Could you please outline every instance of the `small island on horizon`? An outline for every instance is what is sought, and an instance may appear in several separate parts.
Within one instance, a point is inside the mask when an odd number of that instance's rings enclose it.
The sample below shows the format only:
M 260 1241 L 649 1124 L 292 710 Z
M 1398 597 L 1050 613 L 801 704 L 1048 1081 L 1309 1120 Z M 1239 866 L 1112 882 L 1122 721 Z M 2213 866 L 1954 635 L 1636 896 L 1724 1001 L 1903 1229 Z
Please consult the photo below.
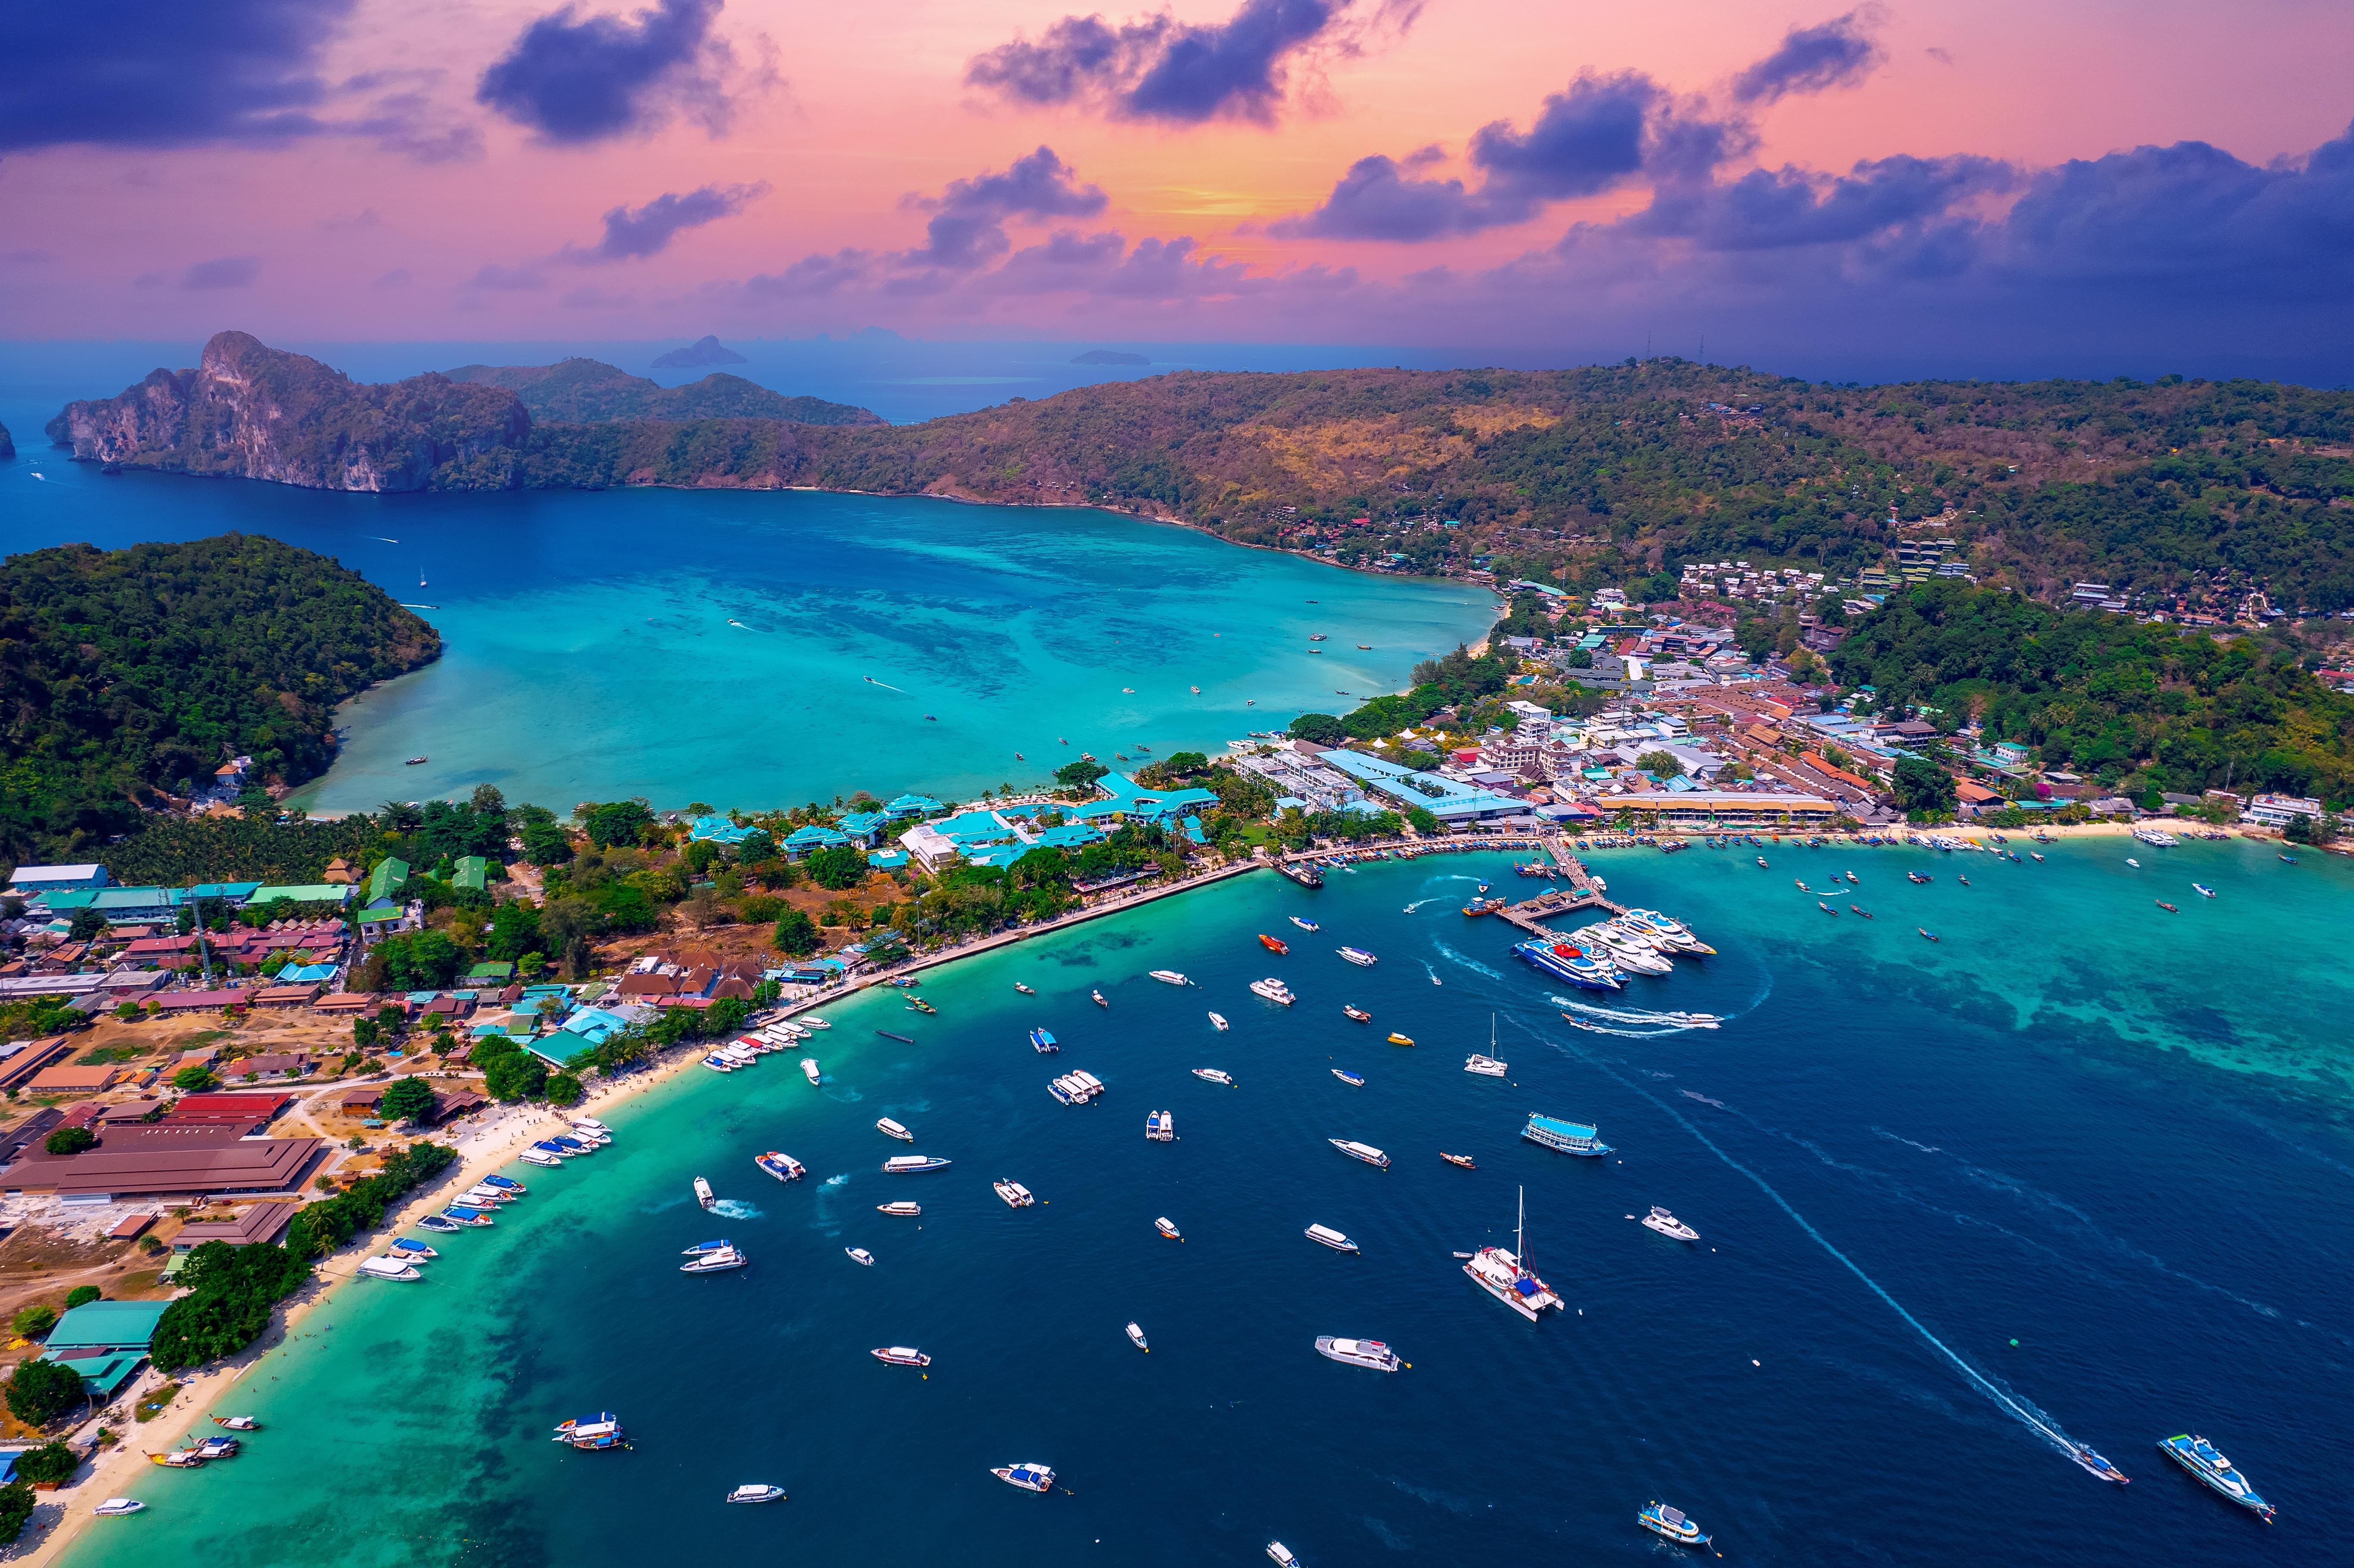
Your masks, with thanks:
M 1079 354 L 1068 363 L 1078 366 L 1147 366 L 1152 363 L 1149 355 L 1130 352 L 1104 349 L 1097 349 Z
M 652 366 L 658 368 L 690 368 L 749 363 L 745 356 L 722 345 L 715 334 L 706 334 L 693 344 L 663 354 L 652 361 Z

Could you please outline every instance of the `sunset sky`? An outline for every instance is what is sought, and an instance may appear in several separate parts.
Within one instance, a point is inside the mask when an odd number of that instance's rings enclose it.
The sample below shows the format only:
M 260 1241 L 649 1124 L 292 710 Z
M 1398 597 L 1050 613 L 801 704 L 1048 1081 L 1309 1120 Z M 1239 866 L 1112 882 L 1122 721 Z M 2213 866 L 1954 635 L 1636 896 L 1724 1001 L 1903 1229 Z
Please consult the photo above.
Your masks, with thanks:
M 2354 7 L 2338 0 L 1905 0 L 1844 10 L 1697 0 L 1637 5 L 1503 0 L 1208 0 L 1085 13 L 1043 0 L 905 0 L 869 5 L 740 0 L 552 6 L 544 0 L 106 0 L 17 13 L 0 106 L 0 338 L 157 338 L 237 325 L 270 338 L 524 340 L 797 335 L 884 326 L 915 336 L 1435 345 L 1563 363 L 1658 348 L 1769 366 L 1784 358 L 2134 372 L 2294 366 L 2308 378 L 2354 377 Z

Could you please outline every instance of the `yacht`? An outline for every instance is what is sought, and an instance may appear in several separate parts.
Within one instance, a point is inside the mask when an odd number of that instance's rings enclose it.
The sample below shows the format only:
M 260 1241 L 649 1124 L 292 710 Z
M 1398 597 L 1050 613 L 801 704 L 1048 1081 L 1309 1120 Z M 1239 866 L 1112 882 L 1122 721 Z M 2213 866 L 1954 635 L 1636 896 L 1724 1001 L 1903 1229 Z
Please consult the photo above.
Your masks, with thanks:
M 945 1158 L 917 1155 L 904 1155 L 886 1159 L 881 1165 L 882 1173 L 918 1173 L 946 1168 L 952 1162 Z
M 1350 1157 L 1383 1169 L 1388 1169 L 1390 1159 L 1383 1150 L 1359 1141 L 1331 1139 L 1327 1141 L 1333 1147 Z
M 1299 1568 L 1299 1559 L 1280 1541 L 1270 1541 L 1266 1547 L 1267 1555 L 1282 1568 Z
M 1363 1086 L 1366 1081 L 1363 1075 L 1345 1069 L 1337 1068 L 1330 1069 L 1334 1076 L 1351 1086 Z
M 623 1430 L 617 1415 L 610 1412 L 600 1412 L 567 1421 L 555 1428 L 553 1440 L 578 1448 L 595 1450 L 627 1446 Z
M 1230 1026 L 1228 1021 L 1221 1014 L 1213 1010 L 1206 1014 L 1217 1032 L 1226 1032 Z
M 1467 1058 L 1464 1070 L 1471 1074 L 1502 1078 L 1507 1074 L 1508 1065 L 1491 1056 L 1480 1054 L 1475 1054 Z
M 132 1499 L 117 1497 L 106 1499 L 92 1509 L 93 1515 L 97 1517 L 122 1517 L 141 1511 L 146 1507 L 144 1502 Z
M 532 1150 L 558 1161 L 570 1158 L 572 1152 L 551 1139 L 542 1139 L 530 1146 Z
M 430 1260 L 440 1255 L 437 1249 L 423 1242 L 403 1237 L 392 1241 L 387 1255 L 412 1263 Z
M 1577 935 L 1601 946 L 1614 965 L 1638 973 L 1659 976 L 1672 973 L 1672 964 L 1649 941 L 1611 921 L 1602 921 L 1581 928 Z
M 1361 1250 L 1358 1245 L 1341 1232 L 1320 1224 L 1313 1224 L 1303 1233 L 1310 1239 L 1337 1251 L 1356 1254 Z
M 806 1168 L 791 1156 L 777 1151 L 769 1151 L 756 1158 L 755 1163 L 760 1169 L 780 1181 L 792 1181 L 801 1180 L 806 1174 Z
M 1157 1218 L 1154 1222 L 1155 1227 L 1161 1234 L 1169 1239 L 1183 1240 L 1182 1234 L 1172 1221 L 1164 1216 Z
M 920 1216 L 922 1211 L 919 1203 L 907 1201 L 898 1201 L 877 1205 L 876 1212 L 888 1215 L 902 1217 Z
M 1006 1467 L 991 1467 L 991 1473 L 1011 1485 L 1035 1492 L 1044 1493 L 1051 1491 L 1055 1473 L 1050 1467 L 1035 1463 L 1025 1463 Z
M 845 1247 L 845 1253 L 851 1259 L 864 1266 L 874 1266 L 875 1257 L 868 1250 L 859 1247 Z
M 1368 1012 L 1356 1007 L 1352 1004 L 1343 1004 L 1343 1014 L 1357 1022 L 1369 1022 L 1373 1015 Z
M 1265 948 L 1279 956 L 1288 955 L 1288 944 L 1278 938 L 1260 933 L 1257 938 Z
M 1414 1046 L 1415 1041 L 1400 1033 L 1393 1032 L 1387 1038 L 1389 1043 L 1394 1045 L 1409 1047 Z
M 2217 896 L 2213 890 L 2204 885 L 2193 882 L 2191 885 L 2195 892 L 2203 897 L 2213 898 Z
M 1165 1110 L 1155 1110 L 1148 1114 L 1145 1136 L 1150 1141 L 1174 1141 L 1177 1136 L 1173 1130 L 1173 1115 Z
M 821 1074 L 819 1063 L 815 1058 L 803 1057 L 799 1065 L 809 1083 L 813 1086 L 818 1086 L 821 1081 Z
M 714 1250 L 701 1252 L 680 1266 L 680 1271 L 698 1274 L 726 1271 L 746 1266 L 749 1257 L 733 1245 L 723 1244 Z
M 1673 1239 L 1688 1242 L 1699 1240 L 1699 1234 L 1665 1209 L 1655 1205 L 1639 1222 L 1646 1227 Z
M 886 1117 L 878 1119 L 875 1125 L 877 1130 L 888 1137 L 904 1141 L 914 1141 L 914 1136 L 911 1131 L 894 1119 Z
M 876 1359 L 888 1364 L 922 1368 L 930 1365 L 932 1357 L 913 1347 L 896 1346 L 874 1349 L 870 1353 Z
M 1561 1152 L 1586 1157 L 1601 1157 L 1612 1153 L 1612 1148 L 1599 1141 L 1596 1127 L 1572 1123 L 1532 1112 L 1522 1136 L 1525 1139 Z
M 1512 951 L 1525 962 L 1544 973 L 1586 990 L 1617 991 L 1625 983 L 1614 966 L 1568 943 L 1553 943 L 1532 938 L 1516 945 Z
M 1287 918 L 1299 928 L 1312 932 L 1320 928 L 1318 922 L 1297 916 L 1291 916 Z
M 407 1261 L 392 1256 L 369 1257 L 360 1264 L 358 1273 L 366 1277 L 399 1281 L 416 1281 L 423 1277 L 421 1271 Z
M 501 1190 L 485 1186 L 478 1186 L 462 1194 L 459 1201 L 470 1204 L 490 1209 L 494 1209 L 511 1201 L 509 1195 Z
M 1034 1203 L 1034 1196 L 1023 1184 L 1002 1178 L 993 1183 L 993 1189 L 998 1196 L 1011 1207 L 1016 1209 Z
M 2071 1444 L 2070 1454 L 2080 1466 L 2094 1476 L 2122 1485 L 2130 1484 L 2130 1479 L 2113 1464 L 2090 1447 L 2082 1444 Z
M 2202 1436 L 2178 1435 L 2158 1444 L 2160 1449 L 2210 1489 L 2271 1522 L 2276 1510 L 2256 1492 L 2244 1476 Z
M 698 1176 L 693 1180 L 693 1190 L 698 1204 L 706 1210 L 711 1208 L 716 1201 L 713 1189 L 705 1178 Z
M 757 1504 L 785 1500 L 786 1493 L 782 1488 L 775 1485 L 753 1483 L 739 1486 L 731 1490 L 725 1500 L 732 1504 Z
M 1686 926 L 1655 911 L 1631 908 L 1624 919 L 1640 933 L 1656 942 L 1661 942 L 1671 951 L 1704 957 L 1715 955 L 1715 949 L 1699 939 Z
M 1647 1529 L 1680 1544 L 1708 1547 L 1711 1538 L 1702 1532 L 1695 1523 L 1677 1510 L 1654 1500 L 1649 1503 L 1638 1516 L 1638 1521 Z
M 1138 1323 L 1131 1321 L 1125 1325 L 1125 1332 L 1131 1342 L 1141 1351 L 1150 1353 L 1150 1347 L 1146 1336 Z
M 1164 969 L 1149 970 L 1149 977 L 1171 985 L 1183 986 L 1192 983 L 1185 975 L 1178 971 Z
M 1351 963 L 1363 967 L 1372 967 L 1377 960 L 1375 956 L 1361 948 L 1344 946 L 1335 950 L 1339 955 Z
M 1055 1054 L 1059 1052 L 1059 1046 L 1054 1035 L 1044 1027 L 1031 1029 L 1028 1037 L 1037 1054 Z
M 1287 1006 L 1294 1004 L 1296 998 L 1280 979 L 1272 977 L 1251 982 L 1248 989 L 1264 999 Z
M 1560 1298 L 1525 1266 L 1525 1200 L 1522 1189 L 1514 1251 L 1492 1245 L 1479 1249 L 1464 1266 L 1464 1271 L 1476 1284 L 1532 1323 L 1547 1307 L 1558 1310 L 1564 1306 Z
M 794 1021 L 798 1024 L 810 1029 L 822 1030 L 831 1029 L 832 1025 L 830 1022 L 813 1013 L 804 1013 L 797 1017 Z
M 1404 1364 L 1394 1351 L 1381 1341 L 1320 1336 L 1315 1342 L 1317 1351 L 1327 1358 L 1346 1364 L 1386 1372 L 1394 1372 Z
M 1193 1076 L 1228 1086 L 1235 1086 L 1237 1081 L 1225 1070 L 1214 1068 L 1198 1068 L 1193 1070 Z

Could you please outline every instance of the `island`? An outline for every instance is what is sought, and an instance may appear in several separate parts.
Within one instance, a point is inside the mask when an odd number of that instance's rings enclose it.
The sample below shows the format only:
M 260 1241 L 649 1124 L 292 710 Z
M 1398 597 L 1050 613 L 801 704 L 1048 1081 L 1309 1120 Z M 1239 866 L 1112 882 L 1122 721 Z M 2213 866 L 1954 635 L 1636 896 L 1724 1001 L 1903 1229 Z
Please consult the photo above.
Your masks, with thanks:
M 1085 352 L 1076 356 L 1069 362 L 1074 365 L 1097 366 L 1146 366 L 1151 363 L 1150 356 L 1131 352 L 1100 349 Z
M 722 345 L 715 334 L 707 334 L 693 344 L 660 355 L 652 363 L 656 368 L 691 368 L 709 366 L 748 364 L 745 356 Z

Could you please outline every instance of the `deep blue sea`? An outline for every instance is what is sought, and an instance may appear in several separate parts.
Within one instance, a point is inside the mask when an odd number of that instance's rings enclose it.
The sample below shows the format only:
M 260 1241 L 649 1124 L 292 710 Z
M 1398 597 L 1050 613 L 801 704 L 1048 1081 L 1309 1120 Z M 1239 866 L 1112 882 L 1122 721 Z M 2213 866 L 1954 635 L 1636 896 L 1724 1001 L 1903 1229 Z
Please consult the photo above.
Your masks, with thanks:
M 1597 853 L 1615 896 L 1687 917 L 1720 954 L 1570 1010 L 1510 955 L 1509 928 L 1458 913 L 1480 875 L 1522 893 L 1500 855 L 1368 866 L 1310 894 L 1267 874 L 1225 884 L 956 966 L 923 986 L 937 1018 L 875 995 L 830 1010 L 818 1090 L 782 1055 L 726 1078 L 697 1070 L 611 1112 L 617 1145 L 555 1172 L 514 1167 L 532 1192 L 492 1230 L 450 1238 L 420 1283 L 350 1287 L 229 1397 L 267 1425 L 233 1465 L 141 1478 L 146 1515 L 99 1524 L 73 1563 L 628 1564 L 676 1560 L 999 1566 L 1250 1563 L 1278 1537 L 1310 1563 L 1674 1563 L 1635 1515 L 1658 1498 L 1699 1519 L 1730 1563 L 2068 1565 L 2342 1561 L 2354 1523 L 2354 1297 L 2349 975 L 2340 953 L 2354 867 L 2237 842 L 2158 852 L 2120 840 L 2054 846 L 2042 865 L 1905 850 L 1650 853 Z M 1472 1287 L 1451 1254 L 1505 1238 L 1525 1192 L 1530 1259 L 1570 1305 L 1532 1326 Z M 2185 1429 L 2214 1439 L 2281 1510 L 2269 1528 L 2198 1488 L 2153 1448 Z M 1574 1160 L 1517 1139 L 1530 1111 L 1596 1122 L 1615 1156 Z M 609 1407 L 626 1420 L 634 1451 L 579 1455 L 546 1440 L 557 1420 Z M 1381 1338 L 1413 1364 L 1389 1377 L 1319 1359 L 1318 1334 Z M 885 1178 L 879 1116 L 902 1120 L 949 1171 Z M 709 1278 L 678 1275 L 679 1249 L 718 1234 L 748 1249 L 750 1268 Z M 2099 1448 L 2133 1478 L 2119 1489 L 2079 1470 L 2046 1430 Z M 1071 1067 L 1108 1083 L 1099 1105 L 1066 1109 L 1044 1086 Z M 1057 1469 L 1052 1496 L 1015 1492 L 987 1469 L 1032 1459 Z M 1835 919 L 1790 882 L 1858 873 Z M 1702 1233 L 1684 1245 L 1630 1223 L 1659 1202 Z M 805 1160 L 811 1180 L 782 1187 L 750 1164 L 768 1148 Z M 936 1357 L 928 1377 L 873 1361 L 870 1348 L 904 1342 Z M 781 1484 L 791 1500 L 756 1510 L 720 1501 L 742 1481 Z M 1244 989 L 1269 971 L 1287 977 L 1299 1004 L 1275 1009 Z M 1492 1029 L 1509 1082 L 1462 1072 Z M 739 1208 L 717 1220 L 692 1204 L 696 1174 Z M 1386 1172 L 1342 1158 L 1331 1137 L 1383 1147 Z M 1003 1175 L 1044 1201 L 1013 1213 L 990 1189 Z M 1306 1241 L 1312 1222 L 1356 1238 L 1355 1257 Z M 1140 1136 L 1154 1108 L 1175 1112 L 1175 1144 Z M 1721 1013 L 1720 1029 L 1676 1028 L 1660 1012 Z M 1041 1058 L 1023 1034 L 1043 1022 L 1066 1049 Z M 899 1197 L 925 1204 L 919 1223 L 874 1212 Z M 1334 956 L 1343 942 L 1379 955 L 1370 970 Z

